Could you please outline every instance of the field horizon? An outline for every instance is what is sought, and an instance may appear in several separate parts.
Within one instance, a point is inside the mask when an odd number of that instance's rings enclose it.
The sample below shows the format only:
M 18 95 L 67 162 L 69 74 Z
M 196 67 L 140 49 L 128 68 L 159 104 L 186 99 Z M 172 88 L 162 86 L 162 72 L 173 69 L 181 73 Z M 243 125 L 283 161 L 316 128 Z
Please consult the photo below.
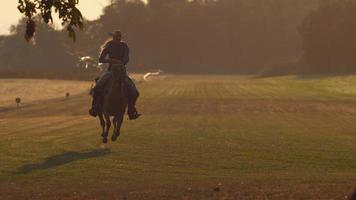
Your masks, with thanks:
M 138 121 L 124 121 L 122 134 L 116 143 L 110 142 L 104 149 L 101 144 L 99 120 L 87 115 L 91 99 L 87 92 L 91 82 L 36 80 L 0 80 L 6 87 L 1 90 L 0 108 L 0 199 L 252 199 L 349 199 L 356 187 L 356 86 L 356 76 L 314 77 L 289 76 L 258 78 L 250 76 L 224 75 L 169 75 L 138 84 L 141 95 L 138 106 L 143 115 Z M 17 108 L 13 99 L 20 94 L 35 94 L 24 98 L 24 104 Z M 28 89 L 15 91 L 10 88 L 20 88 L 27 85 Z M 56 92 L 50 93 L 58 85 L 62 86 Z M 69 99 L 64 97 L 65 92 L 71 92 Z M 40 91 L 38 85 L 44 86 Z

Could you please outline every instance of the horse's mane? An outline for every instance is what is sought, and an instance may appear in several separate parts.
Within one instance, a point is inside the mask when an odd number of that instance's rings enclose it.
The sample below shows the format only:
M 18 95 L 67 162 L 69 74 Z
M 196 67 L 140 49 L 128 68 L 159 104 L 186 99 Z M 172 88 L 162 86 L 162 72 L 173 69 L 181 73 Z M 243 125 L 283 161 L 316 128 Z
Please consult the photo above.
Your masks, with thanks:
M 112 76 L 111 80 L 107 86 L 107 91 L 106 95 L 112 96 L 111 95 L 117 96 L 117 95 L 121 97 L 122 98 L 124 98 L 126 96 L 122 93 L 126 91 L 118 89 L 117 87 L 123 87 L 124 81 L 126 74 L 126 70 L 125 72 L 124 66 L 112 66 L 111 70 L 112 74 Z

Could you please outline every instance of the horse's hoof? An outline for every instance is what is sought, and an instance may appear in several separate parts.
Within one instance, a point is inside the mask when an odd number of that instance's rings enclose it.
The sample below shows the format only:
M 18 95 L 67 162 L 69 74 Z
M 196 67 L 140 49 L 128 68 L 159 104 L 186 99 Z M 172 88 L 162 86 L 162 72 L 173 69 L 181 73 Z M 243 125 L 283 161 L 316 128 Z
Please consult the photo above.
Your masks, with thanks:
M 108 143 L 108 141 L 107 137 L 103 137 L 103 140 L 102 140 L 104 144 Z
M 112 137 L 112 141 L 115 142 L 119 136 L 121 134 L 113 134 Z

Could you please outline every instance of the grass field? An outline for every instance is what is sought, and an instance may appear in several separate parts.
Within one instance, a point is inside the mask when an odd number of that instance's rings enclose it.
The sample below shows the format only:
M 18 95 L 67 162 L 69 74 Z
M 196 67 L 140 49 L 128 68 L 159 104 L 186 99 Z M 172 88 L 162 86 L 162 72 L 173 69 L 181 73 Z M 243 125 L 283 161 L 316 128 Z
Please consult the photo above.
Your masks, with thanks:
M 0 86 L 1 84 L 0 93 L 1 94 L 0 101 L 0 109 L 3 108 L 16 107 L 15 100 L 17 97 L 21 97 L 23 105 L 27 105 L 35 103 L 46 100 L 57 98 L 65 98 L 67 92 L 71 91 L 70 92 L 71 95 L 77 95 L 82 93 L 85 91 L 89 91 L 91 84 L 87 82 L 75 81 L 48 80 L 32 79 L 0 79 Z
M 125 121 L 122 134 L 116 143 L 110 143 L 106 149 L 101 148 L 99 121 L 86 115 L 91 101 L 86 93 L 91 84 L 87 82 L 79 83 L 80 87 L 72 87 L 78 82 L 67 82 L 66 90 L 73 90 L 73 94 L 68 100 L 64 100 L 62 90 L 59 97 L 48 98 L 46 92 L 36 95 L 36 100 L 18 109 L 11 107 L 0 112 L 0 199 L 185 199 L 323 199 L 347 199 L 356 187 L 356 76 L 342 77 L 301 77 L 291 76 L 272 78 L 258 78 L 243 76 L 175 76 L 171 75 L 159 80 L 154 80 L 139 84 L 141 95 L 138 108 L 143 114 L 142 118 L 135 122 Z M 6 87 L 13 88 L 19 84 L 27 84 L 22 80 L 12 80 Z M 50 91 L 57 83 L 48 81 L 43 91 Z M 0 102 L 6 102 L 5 98 L 14 99 L 4 92 L 0 97 Z M 26 90 L 38 90 L 29 86 Z M 47 100 L 36 101 L 40 97 Z

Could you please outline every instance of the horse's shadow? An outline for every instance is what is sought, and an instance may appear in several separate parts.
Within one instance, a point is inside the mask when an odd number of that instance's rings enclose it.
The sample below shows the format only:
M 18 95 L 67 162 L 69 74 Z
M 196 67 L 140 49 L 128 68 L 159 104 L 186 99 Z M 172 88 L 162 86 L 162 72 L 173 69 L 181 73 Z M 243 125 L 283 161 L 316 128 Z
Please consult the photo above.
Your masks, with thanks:
M 88 152 L 64 152 L 64 153 L 48 157 L 42 162 L 41 163 L 27 164 L 17 169 L 17 174 L 24 174 L 29 173 L 36 170 L 40 170 L 53 168 L 67 164 L 75 161 L 88 159 L 90 158 L 101 157 L 106 155 L 110 153 L 110 150 L 104 149 L 98 149 L 100 150 L 95 150 Z

